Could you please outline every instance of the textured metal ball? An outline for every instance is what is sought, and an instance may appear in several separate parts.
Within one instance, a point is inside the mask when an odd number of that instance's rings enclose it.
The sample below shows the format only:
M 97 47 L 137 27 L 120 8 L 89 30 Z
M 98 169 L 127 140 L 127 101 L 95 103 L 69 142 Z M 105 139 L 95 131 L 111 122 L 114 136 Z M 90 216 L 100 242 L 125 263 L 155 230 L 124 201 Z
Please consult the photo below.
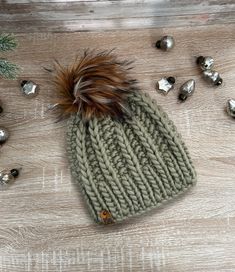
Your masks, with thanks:
M 191 79 L 187 81 L 180 87 L 179 98 L 178 96 L 179 100 L 184 101 L 190 96 L 194 93 L 195 87 L 195 80 L 193 79 Z
M 1 171 L 0 172 L 0 185 L 4 185 L 8 183 L 14 179 L 14 178 L 11 173 L 7 170 L 3 170 Z
M 156 47 L 165 51 L 169 51 L 170 50 L 174 47 L 175 43 L 174 38 L 171 36 L 165 36 L 160 39 L 162 40 L 157 41 L 156 46 Z
M 205 70 L 204 72 L 203 70 L 203 75 L 206 80 L 214 85 L 218 86 L 222 84 L 223 80 L 222 79 L 217 71 L 209 70 Z
M 173 77 L 169 77 L 167 78 L 163 78 L 157 82 L 157 87 L 160 92 L 164 94 L 166 94 L 172 89 L 173 89 L 175 81 L 175 78 Z
M 23 94 L 29 98 L 32 98 L 38 95 L 39 91 L 39 86 L 35 83 L 32 81 L 23 80 L 21 83 L 21 90 Z
M 9 137 L 9 133 L 5 128 L 1 127 L 0 128 L 0 144 L 2 144 L 6 142 Z
M 14 169 L 8 170 L 10 169 L 5 169 L 1 171 L 0 172 L 0 185 L 5 185 L 9 183 L 14 180 L 14 179 L 18 177 L 19 173 L 19 170 L 18 169 Z
M 227 107 L 226 105 L 227 112 L 229 115 L 230 116 L 234 118 L 235 118 L 235 100 L 233 99 L 229 99 L 227 102 Z
M 201 56 L 197 58 L 197 63 L 199 66 L 203 71 L 206 70 L 211 70 L 213 68 L 214 64 L 214 59 L 212 57 L 208 56 L 205 57 Z

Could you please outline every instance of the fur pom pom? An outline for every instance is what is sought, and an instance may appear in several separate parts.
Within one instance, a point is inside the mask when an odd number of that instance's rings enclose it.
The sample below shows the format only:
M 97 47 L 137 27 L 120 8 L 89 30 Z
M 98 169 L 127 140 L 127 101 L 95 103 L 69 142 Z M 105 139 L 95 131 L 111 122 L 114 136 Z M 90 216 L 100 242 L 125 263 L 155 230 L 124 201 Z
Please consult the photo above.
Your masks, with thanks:
M 114 118 L 120 118 L 128 111 L 126 105 L 126 100 L 129 94 L 136 90 L 136 80 L 130 79 L 129 74 L 130 66 L 131 62 L 125 61 L 120 62 L 111 52 L 104 52 L 96 54 L 86 50 L 80 60 L 76 60 L 71 66 L 63 67 L 57 62 L 55 65 L 56 72 L 54 81 L 59 95 L 59 97 L 56 103 L 56 107 L 60 112 L 61 117 L 66 117 L 73 113 L 79 113 L 82 119 L 86 121 L 94 117 L 100 118 L 101 117 L 110 116 Z

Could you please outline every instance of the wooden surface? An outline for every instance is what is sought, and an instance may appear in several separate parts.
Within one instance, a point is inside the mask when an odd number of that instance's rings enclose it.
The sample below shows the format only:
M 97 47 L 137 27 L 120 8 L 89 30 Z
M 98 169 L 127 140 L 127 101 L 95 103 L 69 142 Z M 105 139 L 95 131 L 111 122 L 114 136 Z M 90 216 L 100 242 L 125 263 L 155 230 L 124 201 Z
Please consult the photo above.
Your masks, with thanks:
M 126 29 L 170 27 L 181 26 L 192 26 L 216 24 L 226 24 L 235 22 L 235 0 L 229 0 L 224 1 L 218 0 L 129 0 L 114 1 L 106 0 L 101 0 L 97 1 L 91 0 L 84 1 L 40 0 L 0 0 L 0 23 L 1 29 L 10 32 L 42 32 L 55 31 L 59 32 L 64 31 L 93 31 Z
M 22 167 L 21 175 L 8 189 L 0 192 L 0 272 L 50 271 L 87 272 L 110 271 L 137 272 L 141 271 L 168 272 L 212 272 L 235 271 L 235 144 L 235 121 L 227 116 L 224 107 L 228 98 L 235 98 L 235 28 L 234 24 L 220 24 L 208 26 L 163 28 L 82 33 L 21 33 L 17 35 L 19 45 L 18 50 L 7 55 L 9 59 L 15 61 L 23 68 L 19 79 L 32 79 L 40 85 L 40 95 L 31 101 L 21 95 L 18 81 L 0 80 L 0 96 L 5 110 L 0 119 L 0 124 L 8 128 L 11 135 L 10 139 L 0 150 L 0 168 Z M 161 104 L 181 133 L 189 149 L 198 174 L 198 183 L 190 192 L 177 200 L 161 208 L 118 225 L 105 227 L 96 225 L 89 215 L 79 189 L 71 180 L 66 157 L 64 135 L 66 126 L 64 122 L 56 123 L 53 117 L 46 109 L 53 100 L 54 93 L 50 76 L 42 67 L 51 67 L 54 57 L 66 64 L 87 47 L 102 49 L 110 49 L 116 46 L 116 52 L 120 57 L 135 60 L 135 68 L 132 75 L 140 81 L 140 86 Z M 215 89 L 204 82 L 195 64 L 195 60 L 197 55 L 212 55 L 216 62 L 216 68 L 221 74 L 224 80 L 223 86 Z M 180 85 L 190 78 L 196 79 L 196 90 L 194 95 L 182 105 L 177 102 L 177 95 Z M 155 91 L 155 83 L 162 76 L 176 76 L 175 89 L 165 97 Z M 160 36 L 167 33 L 175 36 L 176 46 L 172 52 L 165 53 L 155 49 L 153 45 Z M 34 27 L 23 23 L 22 32 Z M 231 8 L 234 8 L 234 1 L 227 1 Z M 5 6 L 12 2 L 21 1 L 4 1 Z M 0 22 L 4 27 L 8 28 L 6 22 Z M 214 3 L 219 8 L 218 1 L 209 1 Z M 164 0 L 161 5 L 167 5 Z M 38 30 L 36 25 L 33 32 Z M 110 5 L 116 4 L 113 0 Z M 51 3 L 47 6 L 53 7 Z

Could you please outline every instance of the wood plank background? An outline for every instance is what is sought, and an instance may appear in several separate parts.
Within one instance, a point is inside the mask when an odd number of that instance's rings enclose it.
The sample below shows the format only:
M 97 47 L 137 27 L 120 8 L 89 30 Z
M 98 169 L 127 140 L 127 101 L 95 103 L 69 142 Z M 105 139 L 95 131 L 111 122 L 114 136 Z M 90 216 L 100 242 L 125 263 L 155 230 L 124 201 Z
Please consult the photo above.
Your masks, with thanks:
M 82 1 L 34 0 L 2 0 L 0 12 L 0 27 L 11 32 L 43 32 L 54 31 L 58 32 L 65 31 L 97 31 L 115 29 L 134 29 L 185 26 L 195 26 L 202 25 L 235 23 L 235 0 L 229 0 L 224 1 L 218 0 L 159 0 L 122 0 L 118 1 L 102 0 L 96 1 L 92 0 L 88 1 Z
M 235 271 L 235 144 L 235 121 L 227 116 L 225 109 L 227 98 L 235 98 L 235 50 L 234 1 L 191 1 L 158 1 L 136 1 L 136 22 L 132 9 L 134 5 L 132 1 L 92 1 L 64 3 L 57 1 L 8 1 L 3 1 L 0 18 L 1 31 L 16 31 L 19 46 L 16 52 L 7 53 L 6 57 L 22 66 L 22 71 L 17 81 L 0 80 L 0 98 L 4 107 L 4 113 L 0 118 L 0 125 L 8 128 L 11 136 L 9 140 L 0 150 L 0 168 L 22 167 L 21 176 L 6 190 L 0 190 L 0 271 L 14 272 L 25 271 L 71 271 L 82 272 L 112 271 L 136 272 L 140 271 L 181 272 Z M 88 47 L 99 50 L 116 48 L 116 52 L 122 59 L 127 58 L 135 61 L 135 68 L 133 74 L 139 81 L 143 91 L 148 92 L 165 109 L 180 131 L 188 147 L 198 173 L 198 184 L 187 194 L 175 201 L 163 207 L 115 226 L 97 226 L 90 217 L 79 189 L 71 180 L 65 150 L 65 122 L 56 123 L 54 117 L 47 110 L 49 104 L 53 103 L 54 92 L 50 76 L 42 67 L 51 67 L 54 57 L 66 64 Z M 212 55 L 216 62 L 216 68 L 221 74 L 224 80 L 223 86 L 215 89 L 204 82 L 195 64 L 195 60 L 198 55 Z M 32 79 L 40 85 L 39 97 L 29 100 L 21 95 L 19 85 L 20 79 Z M 180 85 L 190 78 L 196 79 L 196 90 L 194 95 L 182 105 L 177 102 L 177 96 Z M 176 76 L 175 89 L 165 97 L 155 90 L 156 81 L 162 76 Z M 155 49 L 153 45 L 162 34 L 170 34 L 175 37 L 176 47 L 168 54 Z M 79 19 L 75 18 L 75 7 L 83 7 L 81 14 L 85 30 L 97 30 L 88 33 L 80 32 Z M 125 18 L 133 22 L 133 25 L 118 25 L 120 13 Z M 186 18 L 183 24 L 179 19 L 181 15 L 199 19 L 191 24 Z M 156 25 L 147 20 L 154 14 L 156 22 L 162 21 L 162 25 Z M 85 17 L 91 15 L 93 27 L 90 27 Z M 207 17 L 220 18 L 214 21 L 201 21 Z M 155 3 L 160 13 L 154 13 L 151 8 Z M 105 20 L 113 22 L 112 26 L 106 25 L 100 26 Z M 74 18 L 73 27 L 67 23 L 70 16 Z M 105 3 L 110 9 L 110 13 L 104 11 Z M 187 2 L 187 6 L 182 10 L 182 5 Z M 68 33 L 57 33 L 53 31 L 64 31 Z M 171 17 L 163 17 L 169 12 Z M 116 31 L 103 31 L 111 28 Z M 147 23 L 142 25 L 146 17 Z M 207 14 L 209 7 L 211 14 Z

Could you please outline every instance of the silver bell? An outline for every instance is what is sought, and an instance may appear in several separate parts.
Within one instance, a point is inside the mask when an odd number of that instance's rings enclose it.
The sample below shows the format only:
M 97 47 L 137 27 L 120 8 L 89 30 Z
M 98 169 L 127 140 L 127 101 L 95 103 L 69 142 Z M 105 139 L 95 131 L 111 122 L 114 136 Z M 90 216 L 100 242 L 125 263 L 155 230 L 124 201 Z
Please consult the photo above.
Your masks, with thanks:
M 9 170 L 4 170 L 0 171 L 0 185 L 5 185 L 9 183 L 15 179 L 19 174 L 19 170 L 17 169 L 13 169 Z
M 203 70 L 203 75 L 206 80 L 214 85 L 218 86 L 222 84 L 223 81 L 218 72 L 213 70 L 205 70 L 204 72 Z
M 195 89 L 195 80 L 193 79 L 191 79 L 187 81 L 180 87 L 179 100 L 183 101 L 182 102 L 186 100 L 188 97 L 192 95 Z
M 227 102 L 227 108 L 226 106 L 227 112 L 231 117 L 235 118 L 235 100 L 233 99 L 229 99 Z
M 172 89 L 173 89 L 175 81 L 175 78 L 173 77 L 169 77 L 167 78 L 163 78 L 157 82 L 157 86 L 160 92 L 164 94 L 166 94 Z
M 213 58 L 209 56 L 203 57 L 204 56 L 199 56 L 197 59 L 197 63 L 199 66 L 203 71 L 206 70 L 211 70 L 213 68 L 214 64 L 214 60 Z
M 0 145 L 6 142 L 9 137 L 9 132 L 5 129 L 6 128 L 0 127 Z
M 158 40 L 156 43 L 156 47 L 159 49 L 163 49 L 161 50 L 167 51 L 171 50 L 174 46 L 175 42 L 174 43 L 174 38 L 171 36 L 165 36 L 160 39 L 162 40 Z
M 30 98 L 32 98 L 38 95 L 39 91 L 39 86 L 32 81 L 23 80 L 21 83 L 21 87 L 22 93 L 26 96 Z

